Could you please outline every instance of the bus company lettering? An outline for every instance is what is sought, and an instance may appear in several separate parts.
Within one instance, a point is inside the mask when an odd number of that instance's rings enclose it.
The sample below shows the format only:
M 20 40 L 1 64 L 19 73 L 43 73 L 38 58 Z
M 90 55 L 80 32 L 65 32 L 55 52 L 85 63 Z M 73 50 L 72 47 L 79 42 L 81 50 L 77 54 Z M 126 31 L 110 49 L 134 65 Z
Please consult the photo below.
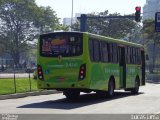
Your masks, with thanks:
M 105 68 L 105 74 L 111 74 L 111 73 L 116 75 L 119 76 L 119 70 L 118 69 L 114 69 L 113 67 L 113 69 L 109 69 Z
M 78 63 L 72 62 L 66 62 L 65 64 L 61 64 L 49 65 L 46 67 L 53 68 L 74 68 L 78 67 Z
M 65 64 L 66 68 L 74 68 L 78 66 L 78 64 L 76 63 L 67 63 Z

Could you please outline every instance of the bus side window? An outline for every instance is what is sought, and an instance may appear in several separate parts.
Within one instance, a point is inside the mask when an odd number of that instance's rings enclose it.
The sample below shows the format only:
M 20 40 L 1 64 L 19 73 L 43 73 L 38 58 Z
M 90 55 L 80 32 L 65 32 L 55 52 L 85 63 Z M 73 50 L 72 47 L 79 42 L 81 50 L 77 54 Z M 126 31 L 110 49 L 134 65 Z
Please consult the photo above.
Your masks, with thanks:
M 130 57 L 131 55 L 130 60 L 131 60 L 130 64 L 133 64 L 134 63 L 133 52 L 133 47 L 130 47 Z
M 131 60 L 132 56 L 131 51 L 131 47 L 129 45 L 128 50 L 128 63 L 131 64 Z
M 132 64 L 133 60 L 132 59 L 133 55 L 132 54 L 132 47 L 129 47 L 130 51 L 129 55 L 130 53 L 130 64 Z
M 104 46 L 104 42 L 102 41 L 101 40 L 100 45 L 101 57 L 101 61 L 104 62 L 104 51 L 103 53 Z
M 109 62 L 113 62 L 113 50 L 112 43 L 110 43 L 108 44 L 109 56 L 108 54 L 109 58 Z
M 116 63 L 118 62 L 118 53 L 117 48 L 118 50 L 117 44 L 113 44 L 113 62 Z
M 135 48 L 135 53 L 136 59 L 135 57 L 136 63 L 137 65 L 138 63 L 138 48 Z
M 128 62 L 128 48 L 127 50 L 128 47 L 126 45 L 125 52 L 125 60 L 127 64 Z M 122 57 L 123 57 L 123 56 L 122 55 Z
M 104 61 L 103 48 L 103 44 L 105 44 L 101 41 L 99 41 L 99 48 L 100 60 L 101 62 L 105 62 Z
M 94 48 L 93 46 L 94 50 L 93 49 L 94 53 L 93 52 L 94 56 L 94 61 L 99 62 L 100 60 L 100 48 L 99 41 L 97 40 L 93 40 L 93 44 Z
M 142 50 L 138 49 L 138 64 L 141 64 L 142 62 L 141 55 L 141 51 Z
M 91 61 L 94 61 L 94 52 L 93 49 L 94 51 L 93 44 L 93 40 L 89 40 L 89 52 Z
M 112 61 L 110 59 L 110 44 L 108 42 L 107 46 L 108 56 L 108 62 Z
M 133 46 L 133 54 L 134 64 L 136 64 L 136 50 Z
M 102 61 L 104 62 L 108 62 L 108 47 L 106 42 L 101 42 L 101 46 L 102 56 Z

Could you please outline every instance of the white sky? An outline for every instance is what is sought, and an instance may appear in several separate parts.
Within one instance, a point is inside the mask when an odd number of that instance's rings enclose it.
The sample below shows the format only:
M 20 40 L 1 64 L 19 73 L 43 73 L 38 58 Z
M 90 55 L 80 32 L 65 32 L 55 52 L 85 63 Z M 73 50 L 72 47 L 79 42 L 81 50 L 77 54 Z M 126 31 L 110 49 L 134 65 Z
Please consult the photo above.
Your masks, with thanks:
M 104 12 L 105 10 L 109 10 L 109 13 L 113 13 L 117 12 L 121 14 L 122 15 L 126 14 L 130 14 L 135 13 L 135 7 L 140 5 L 143 10 L 143 7 L 146 2 L 146 0 L 73 0 L 73 9 L 74 13 L 73 15 L 74 17 L 75 13 L 83 13 L 100 12 Z M 69 17 L 70 19 L 71 15 L 72 5 L 72 0 L 36 0 L 36 3 L 40 6 L 51 6 L 51 7 L 57 14 L 58 18 L 62 18 Z

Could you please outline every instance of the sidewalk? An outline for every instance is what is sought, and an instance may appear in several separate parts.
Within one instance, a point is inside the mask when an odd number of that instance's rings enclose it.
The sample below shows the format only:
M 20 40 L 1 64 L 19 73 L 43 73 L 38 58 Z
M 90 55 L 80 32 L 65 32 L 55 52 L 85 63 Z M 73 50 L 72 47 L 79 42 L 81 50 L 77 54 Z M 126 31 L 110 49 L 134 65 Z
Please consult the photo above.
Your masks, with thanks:
M 146 80 L 146 82 L 156 84 L 160 84 L 160 80 Z
M 0 100 L 11 99 L 20 98 L 30 96 L 34 96 L 43 95 L 47 95 L 51 94 L 62 93 L 60 91 L 50 90 L 44 90 L 42 91 L 29 92 L 25 93 L 20 93 L 5 95 L 0 95 Z
M 14 73 L 0 73 L 0 78 L 14 78 Z M 29 78 L 29 73 L 15 73 L 15 78 Z M 30 77 L 33 77 L 33 73 L 30 73 Z

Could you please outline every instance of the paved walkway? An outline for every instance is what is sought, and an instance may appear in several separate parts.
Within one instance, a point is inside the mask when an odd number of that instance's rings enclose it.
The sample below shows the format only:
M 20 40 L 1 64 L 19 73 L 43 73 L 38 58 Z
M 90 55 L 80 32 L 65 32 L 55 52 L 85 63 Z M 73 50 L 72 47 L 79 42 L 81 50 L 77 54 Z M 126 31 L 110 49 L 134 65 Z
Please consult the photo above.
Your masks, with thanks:
M 14 73 L 0 73 L 0 78 L 14 78 Z M 15 73 L 15 77 L 18 78 L 29 78 L 29 73 Z M 33 77 L 33 74 L 31 72 L 30 77 Z

